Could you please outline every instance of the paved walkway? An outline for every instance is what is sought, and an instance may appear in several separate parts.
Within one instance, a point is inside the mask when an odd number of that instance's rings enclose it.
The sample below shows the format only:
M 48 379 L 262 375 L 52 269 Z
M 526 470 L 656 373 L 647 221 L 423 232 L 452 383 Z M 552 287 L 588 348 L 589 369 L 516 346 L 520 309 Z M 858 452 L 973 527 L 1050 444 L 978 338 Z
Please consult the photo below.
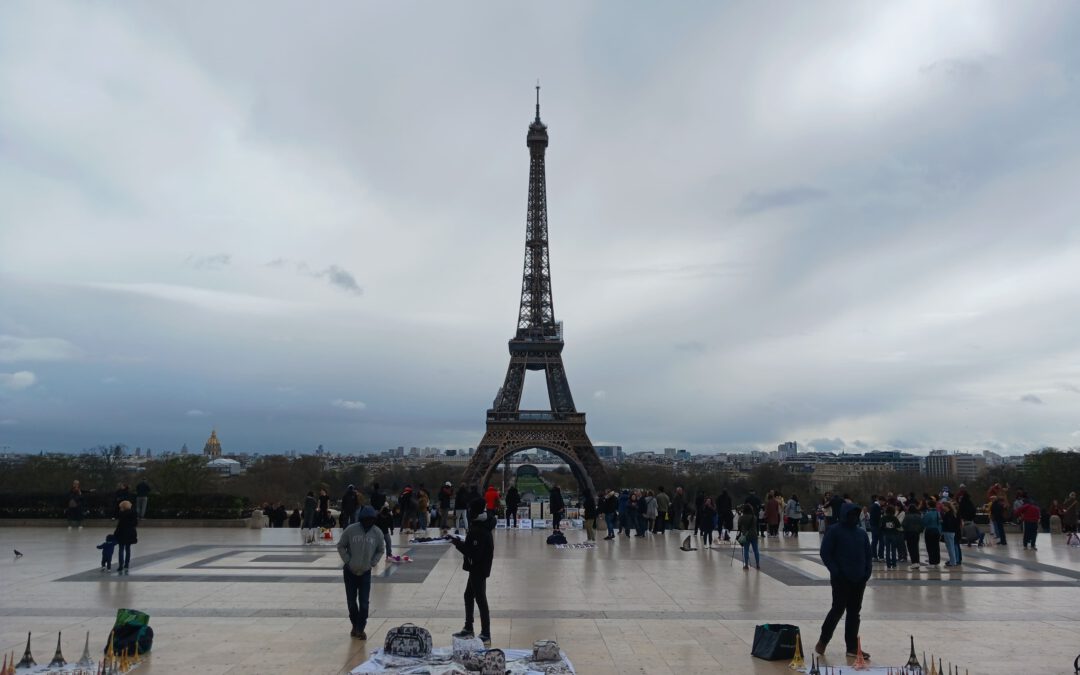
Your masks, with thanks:
M 131 607 L 149 612 L 157 636 L 153 657 L 143 673 L 344 673 L 365 659 L 367 646 L 379 646 L 386 629 L 408 620 L 430 628 L 437 644 L 449 644 L 450 634 L 461 627 L 464 582 L 459 554 L 449 546 L 409 546 L 402 535 L 395 536 L 397 552 L 409 552 L 418 562 L 377 567 L 367 645 L 349 638 L 338 557 L 332 545 L 302 546 L 296 530 L 142 529 L 129 576 L 101 573 L 97 567 L 102 529 L 0 528 L 0 546 L 20 549 L 25 557 L 0 561 L 0 650 L 22 652 L 27 631 L 33 631 L 36 658 L 48 660 L 62 630 L 66 656 L 77 658 L 86 629 L 103 645 L 117 607 Z M 489 587 L 496 646 L 526 648 L 539 638 L 556 638 L 581 673 L 787 673 L 786 663 L 767 663 L 748 657 L 756 623 L 798 623 L 810 649 L 830 599 L 827 574 L 815 555 L 819 535 L 805 532 L 799 539 L 770 539 L 762 546 L 762 571 L 744 571 L 727 547 L 685 553 L 678 548 L 683 534 L 599 541 L 595 550 L 559 549 L 544 544 L 545 531 L 496 531 L 496 559 Z M 1039 552 L 1023 552 L 1018 546 L 964 549 L 963 571 L 876 571 L 864 603 L 862 638 L 877 665 L 901 665 L 907 658 L 909 633 L 918 646 L 975 673 L 1070 672 L 1080 644 L 1080 548 L 1066 548 L 1062 537 L 1041 536 Z M 839 633 L 827 652 L 827 663 L 847 668 Z M 583 540 L 583 532 L 574 531 L 570 541 Z

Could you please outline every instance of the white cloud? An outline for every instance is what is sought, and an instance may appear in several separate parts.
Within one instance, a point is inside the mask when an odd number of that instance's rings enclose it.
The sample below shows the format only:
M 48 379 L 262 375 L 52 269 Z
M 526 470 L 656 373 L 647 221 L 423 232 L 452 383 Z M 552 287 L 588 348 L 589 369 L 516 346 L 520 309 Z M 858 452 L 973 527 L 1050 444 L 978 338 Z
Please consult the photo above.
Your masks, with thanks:
M 295 306 L 290 302 L 276 298 L 190 286 L 144 282 L 122 283 L 89 282 L 84 286 L 107 291 L 137 295 L 157 300 L 162 300 L 184 304 L 200 309 L 221 313 L 236 313 L 262 315 L 283 313 Z
M 188 417 L 204 417 L 208 415 L 208 413 L 204 411 L 197 409 L 190 409 L 184 414 Z
M 598 400 L 602 400 L 606 398 L 607 394 L 605 390 L 598 390 L 593 392 L 593 398 Z
M 26 389 L 34 385 L 37 381 L 37 377 L 33 372 L 27 371 L 20 371 L 12 373 L 0 373 L 0 387 L 15 391 Z
M 23 338 L 10 335 L 0 335 L 0 362 L 49 361 L 62 361 L 78 358 L 80 351 L 72 344 L 66 340 L 58 338 Z
M 347 410 L 352 410 L 356 411 L 365 410 L 367 406 L 365 402 L 352 400 L 336 399 L 332 402 L 332 406 Z

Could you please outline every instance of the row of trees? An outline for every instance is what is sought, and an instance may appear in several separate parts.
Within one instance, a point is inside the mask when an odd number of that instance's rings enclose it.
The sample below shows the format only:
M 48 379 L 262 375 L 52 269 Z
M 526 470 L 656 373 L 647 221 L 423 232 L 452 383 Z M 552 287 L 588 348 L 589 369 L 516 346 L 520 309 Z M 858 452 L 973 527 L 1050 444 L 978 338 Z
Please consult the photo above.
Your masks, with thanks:
M 341 469 L 327 469 L 319 457 L 268 456 L 257 461 L 238 477 L 221 477 L 207 467 L 204 457 L 193 455 L 150 460 L 137 470 L 122 463 L 122 446 L 103 446 L 85 454 L 28 456 L 19 462 L 11 462 L 0 471 L 0 492 L 11 494 L 65 494 L 74 479 L 79 479 L 84 491 L 112 493 L 121 481 L 132 487 L 141 480 L 147 480 L 156 495 L 226 494 L 243 498 L 254 504 L 281 502 L 291 509 L 310 490 L 326 489 L 335 500 L 349 483 L 364 488 L 377 481 L 388 494 L 395 494 L 406 485 L 425 485 L 432 493 L 447 479 L 456 486 L 462 478 L 464 467 L 434 462 L 418 466 L 391 465 L 372 472 L 362 463 Z M 741 499 L 752 489 L 762 496 L 769 490 L 779 490 L 786 496 L 797 493 L 805 504 L 822 498 L 813 488 L 809 474 L 793 474 L 777 463 L 757 465 L 746 477 L 717 472 L 699 471 L 677 474 L 652 466 L 625 464 L 607 469 L 613 486 L 655 489 L 662 485 L 669 491 L 681 485 L 691 500 L 699 490 L 713 497 L 725 488 L 736 499 Z M 991 468 L 967 487 L 979 498 L 995 482 L 1026 490 L 1044 506 L 1080 488 L 1080 452 L 1048 448 L 1028 455 L 1022 467 L 1008 466 Z M 874 472 L 855 476 L 834 490 L 864 504 L 871 494 L 882 492 L 937 494 L 942 482 L 916 473 Z M 579 492 L 576 482 L 567 468 L 543 473 L 545 480 L 571 494 Z

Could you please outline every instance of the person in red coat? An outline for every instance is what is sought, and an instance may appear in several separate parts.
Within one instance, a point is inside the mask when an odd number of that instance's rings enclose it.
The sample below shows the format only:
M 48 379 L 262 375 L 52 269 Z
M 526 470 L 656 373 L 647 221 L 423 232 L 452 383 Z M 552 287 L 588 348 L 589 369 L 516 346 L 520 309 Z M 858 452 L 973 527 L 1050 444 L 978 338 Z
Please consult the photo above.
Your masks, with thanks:
M 484 499 L 489 519 L 494 519 L 499 505 L 500 495 L 499 491 L 492 485 L 489 485 L 484 495 Z
M 1029 543 L 1032 551 L 1037 550 L 1036 545 L 1036 540 L 1041 513 L 1039 507 L 1029 498 L 1025 498 L 1020 508 L 1015 511 L 1015 515 L 1021 520 L 1023 529 L 1023 541 L 1024 549 L 1027 550 Z

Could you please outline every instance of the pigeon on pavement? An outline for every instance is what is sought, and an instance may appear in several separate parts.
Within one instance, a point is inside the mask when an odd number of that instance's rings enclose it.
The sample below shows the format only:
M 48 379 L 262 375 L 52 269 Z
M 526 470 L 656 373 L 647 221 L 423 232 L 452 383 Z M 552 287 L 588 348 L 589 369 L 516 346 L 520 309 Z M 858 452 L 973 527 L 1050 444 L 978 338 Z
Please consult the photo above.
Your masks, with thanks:
M 23 554 L 19 551 L 16 549 L 12 549 L 14 550 L 14 554 L 16 558 L 23 557 Z

